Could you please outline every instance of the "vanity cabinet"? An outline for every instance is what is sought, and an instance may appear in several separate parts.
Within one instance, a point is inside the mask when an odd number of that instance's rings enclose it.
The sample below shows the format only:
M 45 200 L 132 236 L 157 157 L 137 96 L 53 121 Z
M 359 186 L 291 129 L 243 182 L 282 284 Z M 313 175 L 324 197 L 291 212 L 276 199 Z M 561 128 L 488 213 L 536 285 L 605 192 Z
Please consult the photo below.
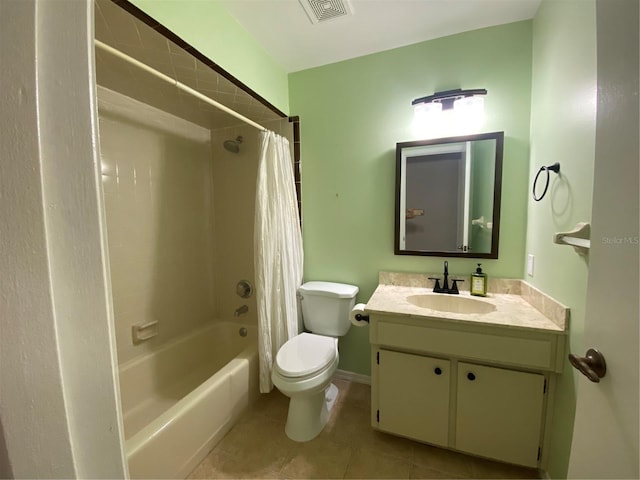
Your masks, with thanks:
M 545 375 L 459 362 L 458 366 L 457 381 L 457 394 L 455 426 L 455 446 L 458 450 L 522 465 L 537 466 L 541 437 L 541 431 L 546 382 Z
M 450 361 L 446 360 L 385 350 L 379 350 L 378 355 L 378 380 L 379 384 L 378 411 L 382 411 L 384 415 L 378 415 L 376 420 L 380 429 L 389 432 L 399 432 L 408 437 L 440 446 L 448 446 L 450 390 Z
M 562 366 L 564 337 L 539 331 L 524 331 L 479 325 L 468 325 L 435 319 L 371 314 L 370 341 L 372 345 L 372 426 L 376 429 L 435 445 L 510 463 L 532 467 L 540 467 L 550 383 Z

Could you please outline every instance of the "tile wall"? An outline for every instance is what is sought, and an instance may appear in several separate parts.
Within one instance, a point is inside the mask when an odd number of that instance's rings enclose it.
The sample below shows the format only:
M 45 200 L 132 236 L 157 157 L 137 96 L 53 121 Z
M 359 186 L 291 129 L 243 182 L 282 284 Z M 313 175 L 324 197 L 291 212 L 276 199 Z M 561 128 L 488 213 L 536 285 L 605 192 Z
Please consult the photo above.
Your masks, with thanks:
M 250 125 L 239 126 L 213 130 L 211 135 L 213 162 L 214 213 L 216 230 L 222 234 L 216 235 L 216 266 L 214 276 L 218 296 L 217 313 L 220 318 L 246 323 L 257 324 L 255 295 L 248 299 L 243 299 L 236 295 L 236 283 L 244 278 L 254 284 L 253 250 L 254 240 L 255 189 L 259 159 L 260 139 L 259 132 Z M 263 122 L 263 126 L 289 139 L 292 160 L 294 151 L 293 124 L 285 119 Z M 239 153 L 230 153 L 223 148 L 224 140 L 235 139 L 240 134 L 243 138 Z M 249 308 L 249 312 L 238 318 L 233 317 L 234 310 L 245 303 Z
M 99 122 L 102 175 L 118 356 L 118 362 L 122 363 L 150 350 L 169 339 L 187 332 L 215 318 L 213 259 L 214 244 L 212 167 L 209 131 L 149 106 L 105 89 L 99 89 Z M 131 330 L 132 325 L 158 321 L 158 335 L 144 342 L 134 346 Z
M 236 295 L 236 283 L 244 278 L 254 284 L 253 255 L 253 231 L 255 204 L 255 187 L 259 155 L 260 136 L 258 130 L 246 125 L 209 130 L 118 93 L 99 87 L 99 108 L 103 187 L 115 318 L 118 361 L 122 363 L 155 349 L 161 344 L 211 321 L 232 320 L 241 323 L 257 323 L 255 297 L 243 299 Z M 158 320 L 158 335 L 137 345 L 132 341 L 132 326 Z M 292 157 L 294 150 L 293 123 L 285 119 L 262 122 L 265 127 L 289 139 Z M 240 135 L 244 138 L 237 154 L 223 149 L 224 140 L 235 139 Z M 234 318 L 234 310 L 246 303 L 249 312 Z

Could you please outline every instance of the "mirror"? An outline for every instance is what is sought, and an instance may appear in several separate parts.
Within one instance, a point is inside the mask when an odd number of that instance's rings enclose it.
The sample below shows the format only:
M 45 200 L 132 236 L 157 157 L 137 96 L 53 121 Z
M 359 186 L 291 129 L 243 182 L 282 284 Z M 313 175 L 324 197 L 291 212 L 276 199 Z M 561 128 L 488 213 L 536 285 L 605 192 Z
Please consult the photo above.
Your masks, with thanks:
M 500 203 L 504 131 L 474 135 L 398 143 L 396 149 L 396 205 L 395 254 L 477 258 L 498 258 Z

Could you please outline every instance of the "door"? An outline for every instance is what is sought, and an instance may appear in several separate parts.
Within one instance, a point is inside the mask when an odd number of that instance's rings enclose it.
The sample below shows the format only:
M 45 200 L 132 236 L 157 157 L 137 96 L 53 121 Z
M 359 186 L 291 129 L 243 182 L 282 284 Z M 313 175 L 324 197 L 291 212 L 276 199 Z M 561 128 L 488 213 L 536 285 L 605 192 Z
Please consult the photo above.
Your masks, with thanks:
M 604 355 L 608 370 L 598 384 L 579 375 L 577 406 L 569 470 L 569 478 L 639 478 L 639 443 L 638 436 L 639 414 L 639 355 L 638 350 L 639 328 L 638 230 L 639 208 L 638 180 L 639 176 L 638 113 L 638 2 L 631 0 L 616 1 L 598 0 L 596 6 L 597 23 L 598 103 L 591 243 L 583 352 L 572 352 L 583 356 L 587 348 L 596 348 Z
M 455 252 L 461 240 L 462 218 L 464 211 L 464 152 L 452 152 L 408 157 L 406 165 L 406 208 L 420 211 L 419 215 L 405 221 L 406 250 L 425 250 L 424 245 L 429 245 L 429 250 Z M 455 211 L 458 215 L 451 215 Z
M 379 429 L 437 445 L 448 446 L 449 401 L 450 379 L 450 362 L 447 360 L 383 350 L 379 350 L 378 382 Z
M 544 375 L 459 362 L 458 366 L 456 422 L 456 434 L 455 447 L 459 450 L 516 464 L 536 467 L 538 463 L 545 388 L 545 380 Z

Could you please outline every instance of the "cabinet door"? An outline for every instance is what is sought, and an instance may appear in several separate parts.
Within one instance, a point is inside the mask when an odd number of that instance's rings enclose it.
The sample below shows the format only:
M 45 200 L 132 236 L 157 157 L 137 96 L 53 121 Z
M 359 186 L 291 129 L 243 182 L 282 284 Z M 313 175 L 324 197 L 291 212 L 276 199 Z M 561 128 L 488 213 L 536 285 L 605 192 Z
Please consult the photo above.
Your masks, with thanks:
M 512 463 L 534 467 L 538 465 L 538 455 L 544 398 L 545 380 L 543 375 L 470 364 L 460 362 L 458 366 L 458 380 L 456 422 L 456 449 Z
M 448 446 L 448 441 L 450 370 L 450 361 L 384 350 L 379 350 L 378 384 L 379 429 L 437 445 Z

